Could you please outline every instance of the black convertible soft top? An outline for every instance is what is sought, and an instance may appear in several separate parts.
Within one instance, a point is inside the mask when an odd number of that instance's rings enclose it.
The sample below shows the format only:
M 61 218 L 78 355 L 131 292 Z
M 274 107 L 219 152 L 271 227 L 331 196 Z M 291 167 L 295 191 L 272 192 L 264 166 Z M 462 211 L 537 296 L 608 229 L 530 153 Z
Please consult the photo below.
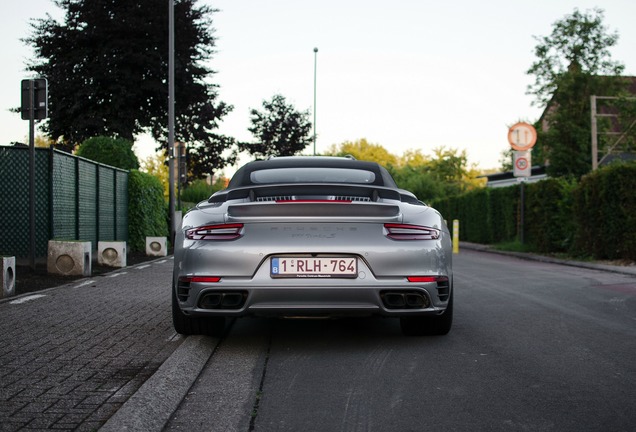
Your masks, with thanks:
M 354 159 L 338 157 L 310 156 L 291 156 L 289 157 L 280 157 L 264 160 L 249 162 L 238 170 L 232 178 L 228 186 L 227 190 L 252 186 L 251 175 L 254 171 L 281 168 L 339 168 L 363 170 L 375 173 L 375 179 L 371 185 L 389 188 L 397 189 L 397 185 L 387 170 L 376 162 L 360 161 Z

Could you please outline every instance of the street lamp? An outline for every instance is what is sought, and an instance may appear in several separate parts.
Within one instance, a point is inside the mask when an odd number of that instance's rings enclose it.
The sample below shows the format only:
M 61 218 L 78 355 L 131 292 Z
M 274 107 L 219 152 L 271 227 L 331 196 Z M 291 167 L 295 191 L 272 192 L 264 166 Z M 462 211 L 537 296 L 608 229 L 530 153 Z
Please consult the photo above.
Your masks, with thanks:
M 313 115 L 314 113 L 313 127 L 314 131 L 313 132 L 313 154 L 315 157 L 316 153 L 316 81 L 317 59 L 317 55 L 318 49 L 316 46 L 313 51 L 314 51 L 314 104 Z

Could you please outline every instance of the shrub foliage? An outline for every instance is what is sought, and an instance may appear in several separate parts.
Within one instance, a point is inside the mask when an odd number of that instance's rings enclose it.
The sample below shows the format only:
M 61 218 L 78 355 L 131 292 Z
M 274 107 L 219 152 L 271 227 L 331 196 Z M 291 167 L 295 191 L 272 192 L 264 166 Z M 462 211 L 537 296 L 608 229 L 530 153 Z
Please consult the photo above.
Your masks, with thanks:
M 145 238 L 148 236 L 168 236 L 169 232 L 168 228 L 167 207 L 164 198 L 163 186 L 157 177 L 135 170 L 131 170 L 129 176 L 129 185 L 128 196 L 129 200 L 128 209 L 128 221 L 129 225 L 128 230 L 129 235 L 128 246 L 131 251 L 145 251 Z
M 460 240 L 478 243 L 505 243 L 520 240 L 520 229 L 524 230 L 524 241 L 532 251 L 543 253 L 566 253 L 598 259 L 613 259 L 636 260 L 636 175 L 636 163 L 611 165 L 584 176 L 579 182 L 564 178 L 553 178 L 524 186 L 524 224 L 521 228 L 521 185 L 516 185 L 504 188 L 474 190 L 462 195 L 434 201 L 430 203 L 441 212 L 449 223 L 455 219 L 460 219 Z

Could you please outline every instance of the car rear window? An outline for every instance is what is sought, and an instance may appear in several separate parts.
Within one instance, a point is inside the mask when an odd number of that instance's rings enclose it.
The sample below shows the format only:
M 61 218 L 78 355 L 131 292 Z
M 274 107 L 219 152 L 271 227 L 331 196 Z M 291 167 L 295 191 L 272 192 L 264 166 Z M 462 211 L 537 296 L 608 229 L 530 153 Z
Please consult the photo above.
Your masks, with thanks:
M 371 171 L 354 169 L 317 167 L 292 167 L 288 168 L 281 168 L 261 170 L 257 170 L 250 173 L 250 181 L 255 184 L 301 183 L 339 183 L 362 184 L 372 184 L 375 180 L 375 173 Z

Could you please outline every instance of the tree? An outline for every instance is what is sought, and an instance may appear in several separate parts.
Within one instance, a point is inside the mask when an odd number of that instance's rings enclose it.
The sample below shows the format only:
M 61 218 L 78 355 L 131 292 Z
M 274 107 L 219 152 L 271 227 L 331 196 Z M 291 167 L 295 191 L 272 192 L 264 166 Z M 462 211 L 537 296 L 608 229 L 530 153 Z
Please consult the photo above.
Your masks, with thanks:
M 101 163 L 115 167 L 128 170 L 139 168 L 139 161 L 132 149 L 133 143 L 127 140 L 120 138 L 116 139 L 107 137 L 93 137 L 83 142 L 76 151 L 76 155 Z
M 398 158 L 389 152 L 382 146 L 378 144 L 370 143 L 364 138 L 354 141 L 346 141 L 338 145 L 333 144 L 325 154 L 336 156 L 345 156 L 350 155 L 359 160 L 371 161 L 376 162 L 386 167 L 397 165 Z
M 264 100 L 262 104 L 263 112 L 251 108 L 251 125 L 248 129 L 258 141 L 250 144 L 245 143 L 241 144 L 240 148 L 260 157 L 277 156 L 290 156 L 299 153 L 312 142 L 311 131 L 312 125 L 309 119 L 309 111 L 300 112 L 295 109 L 293 105 L 288 103 L 282 95 L 276 94 L 270 101 Z
M 56 143 L 46 136 L 41 135 L 37 135 L 34 139 L 34 145 L 35 147 L 44 148 L 50 148 L 50 146 L 55 144 Z
M 168 7 L 153 0 L 141 0 L 133 2 L 106 0 L 54 0 L 57 6 L 65 10 L 64 22 L 60 23 L 50 16 L 32 22 L 32 34 L 24 41 L 35 48 L 36 58 L 28 65 L 28 69 L 49 80 L 49 119 L 42 129 L 56 142 L 63 142 L 66 150 L 91 137 L 103 135 L 122 138 L 132 141 L 137 134 L 147 131 L 165 148 L 167 144 L 168 102 Z M 215 10 L 205 6 L 196 6 L 196 0 L 175 0 L 175 140 L 188 143 L 193 152 L 214 152 L 218 157 L 204 159 L 211 167 L 224 166 L 226 162 L 220 155 L 231 140 L 213 134 L 220 120 L 232 107 L 218 100 L 217 86 L 209 82 L 213 71 L 205 64 L 211 59 L 215 44 L 211 18 Z
M 535 77 L 535 82 L 528 87 L 528 93 L 536 96 L 536 103 L 547 105 L 542 120 L 547 126 L 544 131 L 539 130 L 539 139 L 536 147 L 548 163 L 547 173 L 554 176 L 580 176 L 588 172 L 591 166 L 590 135 L 590 95 L 618 95 L 625 86 L 625 80 L 615 78 L 624 70 L 620 63 L 612 61 L 609 49 L 618 42 L 618 33 L 609 33 L 603 22 L 603 10 L 596 9 L 582 13 L 575 9 L 573 13 L 554 23 L 551 36 L 534 37 L 539 42 L 535 49 L 536 60 L 527 72 Z
M 164 196 L 167 202 L 169 198 L 169 168 L 167 164 L 167 158 L 164 152 L 159 152 L 153 156 L 149 156 L 141 162 L 141 171 L 158 178 L 163 186 L 164 192 Z
M 466 151 L 459 152 L 455 149 L 437 148 L 433 150 L 433 157 L 427 157 L 419 150 L 408 150 L 400 157 L 389 152 L 381 145 L 368 143 L 365 138 L 351 142 L 347 141 L 339 145 L 332 145 L 325 154 L 335 156 L 342 156 L 351 155 L 357 159 L 376 162 L 387 168 L 399 187 L 413 192 L 420 200 L 427 201 L 442 197 L 456 195 L 478 187 L 482 187 L 484 182 L 476 178 L 479 174 L 475 169 L 469 166 Z

